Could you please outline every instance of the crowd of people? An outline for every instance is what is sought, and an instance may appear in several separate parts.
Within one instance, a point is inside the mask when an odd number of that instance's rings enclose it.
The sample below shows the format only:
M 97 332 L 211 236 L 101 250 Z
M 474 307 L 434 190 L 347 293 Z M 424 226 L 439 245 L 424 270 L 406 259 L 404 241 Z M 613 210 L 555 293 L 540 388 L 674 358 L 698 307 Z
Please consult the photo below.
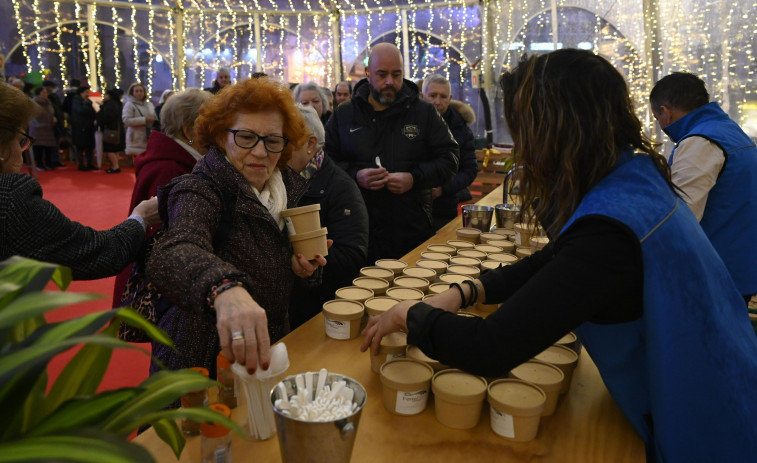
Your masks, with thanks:
M 363 81 L 338 83 L 332 91 L 313 83 L 289 85 L 260 73 L 234 83 L 228 69 L 218 69 L 212 87 L 163 94 L 158 108 L 153 107 L 144 85 L 132 83 L 122 106 L 118 89 L 108 90 L 99 114 L 91 105 L 88 85 L 74 82 L 60 105 L 46 83 L 32 100 L 9 86 L 0 84 L 0 96 L 11 103 L 0 108 L 0 259 L 19 254 L 72 266 L 76 278 L 96 278 L 118 274 L 113 303 L 117 307 L 129 269 L 147 235 L 163 230 L 147 259 L 147 277 L 158 286 L 167 302 L 156 321 L 174 340 L 175 349 L 153 344 L 153 355 L 170 369 L 204 366 L 214 377 L 218 351 L 251 371 L 270 366 L 270 345 L 320 311 L 320 306 L 376 259 L 400 257 L 418 246 L 454 217 L 478 171 L 470 125 L 476 116 L 465 103 L 453 100 L 449 81 L 439 75 L 427 76 L 420 87 L 404 77 L 402 55 L 394 44 L 384 43 L 372 47 Z M 651 111 L 677 146 L 667 160 L 643 133 L 623 77 L 606 59 L 587 51 L 568 49 L 526 58 L 501 77 L 504 115 L 513 136 L 515 163 L 522 167 L 523 220 L 539 220 L 551 244 L 516 264 L 496 269 L 421 302 L 403 302 L 367 323 L 361 349 L 377 352 L 382 336 L 401 330 L 432 359 L 479 375 L 498 376 L 527 360 L 570 331 L 577 332 L 616 401 L 647 445 L 648 462 L 710 460 L 726 452 L 734 461 L 757 452 L 757 437 L 743 437 L 757 411 L 749 390 L 757 380 L 757 343 L 743 303 L 757 292 L 757 184 L 757 146 L 710 98 L 701 78 L 677 72 L 657 82 L 650 96 Z M 58 143 L 66 128 L 81 171 L 93 169 L 94 130 L 110 133 L 104 147 L 112 165 L 108 172 L 119 173 L 119 154 L 134 156 L 136 181 L 127 221 L 102 233 L 70 221 L 45 200 L 37 181 L 20 173 L 22 152 L 32 146 L 38 166 L 60 165 Z M 329 253 L 310 260 L 291 251 L 282 210 L 317 203 L 329 237 Z M 479 302 L 502 304 L 486 319 L 457 317 L 453 313 Z M 696 439 L 701 422 L 714 423 L 708 439 Z

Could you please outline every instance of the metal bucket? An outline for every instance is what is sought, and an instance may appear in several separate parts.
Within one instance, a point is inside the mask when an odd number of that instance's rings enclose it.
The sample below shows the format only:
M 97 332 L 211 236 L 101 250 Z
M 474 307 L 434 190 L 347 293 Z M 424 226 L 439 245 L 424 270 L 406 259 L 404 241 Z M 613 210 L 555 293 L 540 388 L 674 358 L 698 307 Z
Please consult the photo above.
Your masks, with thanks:
M 519 204 L 498 204 L 494 206 L 494 213 L 496 221 L 496 228 L 513 229 L 521 208 Z
M 354 391 L 353 401 L 358 406 L 353 414 L 345 418 L 332 421 L 313 422 L 300 420 L 286 415 L 275 406 L 275 401 L 281 398 L 278 385 L 272 389 L 270 397 L 276 417 L 279 443 L 283 463 L 317 463 L 321 462 L 340 463 L 346 463 L 350 461 L 361 412 L 366 402 L 367 394 L 362 385 L 353 379 L 336 373 L 327 373 L 326 385 L 341 380 L 346 382 L 346 386 Z M 295 380 L 296 374 L 282 380 L 287 396 L 286 400 L 296 393 L 297 389 Z M 317 383 L 320 372 L 313 372 L 313 382 Z
M 484 232 L 490 231 L 492 217 L 494 209 L 490 206 L 486 206 L 470 204 L 466 204 L 462 206 L 462 219 L 464 228 L 475 228 Z

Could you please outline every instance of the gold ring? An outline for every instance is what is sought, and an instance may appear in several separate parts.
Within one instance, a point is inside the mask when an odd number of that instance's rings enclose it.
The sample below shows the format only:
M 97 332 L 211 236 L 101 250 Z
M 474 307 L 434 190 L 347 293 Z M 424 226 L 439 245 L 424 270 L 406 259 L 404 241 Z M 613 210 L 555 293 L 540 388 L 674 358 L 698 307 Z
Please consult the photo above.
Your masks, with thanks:
M 243 334 L 241 331 L 236 331 L 231 333 L 231 340 L 234 341 L 245 339 Z

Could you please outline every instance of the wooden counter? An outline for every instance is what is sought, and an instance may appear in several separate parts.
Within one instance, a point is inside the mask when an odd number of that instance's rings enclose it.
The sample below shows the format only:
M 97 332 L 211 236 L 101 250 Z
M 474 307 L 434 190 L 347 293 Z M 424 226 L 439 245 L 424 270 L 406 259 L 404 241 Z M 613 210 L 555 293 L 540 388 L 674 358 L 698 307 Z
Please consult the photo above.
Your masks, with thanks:
M 371 371 L 369 353 L 360 353 L 361 338 L 347 341 L 332 340 L 324 334 L 324 317 L 320 314 L 282 339 L 287 346 L 291 364 L 288 375 L 323 368 L 349 376 L 361 383 L 367 391 L 368 399 L 361 416 L 352 459 L 354 463 L 388 462 L 397 463 L 409 461 L 442 463 L 467 461 L 585 463 L 625 462 L 636 463 L 645 461 L 643 443 L 622 414 L 607 391 L 590 357 L 584 351 L 574 374 L 570 393 L 561 398 L 554 415 L 542 419 L 537 439 L 526 443 L 512 443 L 490 431 L 488 406 L 485 402 L 480 424 L 469 430 L 453 430 L 435 420 L 433 398 L 429 399 L 428 407 L 422 414 L 411 416 L 395 416 L 384 409 L 381 399 L 381 383 L 379 377 Z M 281 461 L 277 437 L 261 442 L 248 442 L 235 435 L 232 446 L 235 463 L 248 462 L 275 463 Z M 159 462 L 177 461 L 170 450 L 151 429 L 134 439 L 149 450 Z M 413 265 L 426 245 L 454 239 L 456 229 L 462 225 L 459 217 L 443 228 L 433 238 L 403 258 L 409 265 Z M 200 462 L 200 437 L 189 437 L 180 462 Z M 501 202 L 502 190 L 501 186 L 478 203 L 492 206 Z

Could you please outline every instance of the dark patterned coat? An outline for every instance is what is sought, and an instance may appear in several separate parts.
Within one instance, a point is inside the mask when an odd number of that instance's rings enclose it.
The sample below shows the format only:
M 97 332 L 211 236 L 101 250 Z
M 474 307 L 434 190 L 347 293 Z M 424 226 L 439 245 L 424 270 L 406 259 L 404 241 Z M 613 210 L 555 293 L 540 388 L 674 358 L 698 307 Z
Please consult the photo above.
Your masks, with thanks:
M 216 358 L 220 350 L 214 311 L 209 308 L 206 298 L 212 286 L 226 279 L 241 281 L 254 299 L 267 313 L 269 334 L 272 344 L 289 332 L 288 312 L 289 298 L 295 276 L 291 269 L 291 249 L 285 229 L 281 231 L 277 223 L 257 198 L 245 178 L 217 151 L 212 149 L 195 167 L 193 172 L 201 171 L 206 178 L 190 174 L 175 179 L 159 192 L 161 215 L 169 228 L 155 247 L 147 265 L 147 275 L 174 305 L 162 315 L 158 324 L 173 338 L 177 351 L 155 344 L 152 353 L 170 369 L 203 366 L 215 375 Z M 233 221 L 224 244 L 213 250 L 213 239 L 221 222 L 223 202 L 219 189 L 236 199 L 225 206 L 234 208 Z M 287 207 L 295 207 L 306 187 L 306 180 L 288 168 L 282 175 L 287 191 Z
M 0 261 L 16 255 L 67 266 L 72 269 L 74 279 L 79 280 L 99 279 L 115 275 L 128 264 L 135 260 L 144 241 L 144 230 L 137 220 L 127 220 L 109 230 L 99 231 L 70 220 L 53 204 L 43 199 L 41 185 L 32 177 L 25 174 L 6 173 L 0 175 Z

